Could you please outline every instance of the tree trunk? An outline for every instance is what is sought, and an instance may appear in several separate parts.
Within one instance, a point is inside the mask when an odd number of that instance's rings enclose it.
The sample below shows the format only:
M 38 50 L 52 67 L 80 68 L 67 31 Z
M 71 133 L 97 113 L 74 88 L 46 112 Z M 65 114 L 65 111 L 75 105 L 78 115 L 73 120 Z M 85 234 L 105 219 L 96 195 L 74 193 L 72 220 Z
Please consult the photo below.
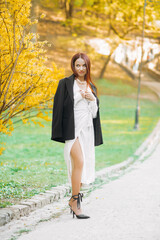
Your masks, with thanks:
M 99 77 L 100 79 L 103 78 L 105 71 L 110 60 L 112 55 L 112 53 L 110 53 L 110 54 L 106 59 L 104 63 L 104 65 L 100 73 Z
M 73 10 L 73 0 L 65 0 L 65 9 L 66 19 L 71 19 L 72 18 Z

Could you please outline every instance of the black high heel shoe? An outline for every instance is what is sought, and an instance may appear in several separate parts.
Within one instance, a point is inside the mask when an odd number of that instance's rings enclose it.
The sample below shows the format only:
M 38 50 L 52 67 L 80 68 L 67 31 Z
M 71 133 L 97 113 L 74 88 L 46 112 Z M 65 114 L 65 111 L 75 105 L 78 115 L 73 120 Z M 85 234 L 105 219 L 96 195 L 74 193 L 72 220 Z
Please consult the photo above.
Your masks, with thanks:
M 74 195 L 70 198 L 69 202 L 72 198 L 74 202 L 76 199 L 77 201 L 77 208 L 80 209 L 80 201 L 82 201 L 83 193 L 78 193 L 78 195 Z M 86 219 L 91 218 L 89 216 L 82 214 L 77 215 L 72 209 L 70 204 L 69 203 L 70 209 L 70 213 L 74 212 L 73 213 L 73 219 L 75 214 L 77 218 L 80 219 Z

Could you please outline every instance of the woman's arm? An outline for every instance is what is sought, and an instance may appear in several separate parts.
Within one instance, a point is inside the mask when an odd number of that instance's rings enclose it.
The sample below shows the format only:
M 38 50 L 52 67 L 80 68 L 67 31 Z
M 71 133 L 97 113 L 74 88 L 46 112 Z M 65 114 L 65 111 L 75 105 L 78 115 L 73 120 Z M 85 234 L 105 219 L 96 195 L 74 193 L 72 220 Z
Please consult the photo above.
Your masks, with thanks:
M 63 137 L 62 134 L 62 117 L 63 111 L 64 93 L 65 86 L 64 81 L 64 79 L 61 79 L 59 82 L 54 98 L 53 110 L 52 117 L 52 132 L 51 139 L 57 141 L 58 141 Z

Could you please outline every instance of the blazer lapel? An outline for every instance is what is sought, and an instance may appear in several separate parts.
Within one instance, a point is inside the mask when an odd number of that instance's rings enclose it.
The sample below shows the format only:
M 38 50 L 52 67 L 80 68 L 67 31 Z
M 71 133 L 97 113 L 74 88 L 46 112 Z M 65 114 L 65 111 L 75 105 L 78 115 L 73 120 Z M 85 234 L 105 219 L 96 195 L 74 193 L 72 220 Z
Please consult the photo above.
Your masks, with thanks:
M 71 76 L 67 78 L 66 83 L 67 89 L 72 101 L 73 101 L 73 85 L 75 77 L 73 73 Z

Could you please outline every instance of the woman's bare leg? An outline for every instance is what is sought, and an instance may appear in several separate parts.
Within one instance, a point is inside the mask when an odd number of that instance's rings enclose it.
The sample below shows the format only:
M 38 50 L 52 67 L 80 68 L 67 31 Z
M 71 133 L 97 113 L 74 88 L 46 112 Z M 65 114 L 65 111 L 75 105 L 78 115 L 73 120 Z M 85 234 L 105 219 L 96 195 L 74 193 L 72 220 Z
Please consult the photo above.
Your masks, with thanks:
M 77 138 L 72 147 L 70 154 L 71 154 L 72 164 L 72 175 L 71 179 L 72 183 L 72 195 L 77 195 L 80 191 L 81 183 L 81 179 L 83 167 L 83 156 L 81 147 L 79 141 L 79 139 Z M 73 201 L 73 198 L 70 202 L 71 207 L 72 205 L 72 209 L 76 214 L 80 214 L 81 213 L 81 209 L 77 209 L 77 201 Z

